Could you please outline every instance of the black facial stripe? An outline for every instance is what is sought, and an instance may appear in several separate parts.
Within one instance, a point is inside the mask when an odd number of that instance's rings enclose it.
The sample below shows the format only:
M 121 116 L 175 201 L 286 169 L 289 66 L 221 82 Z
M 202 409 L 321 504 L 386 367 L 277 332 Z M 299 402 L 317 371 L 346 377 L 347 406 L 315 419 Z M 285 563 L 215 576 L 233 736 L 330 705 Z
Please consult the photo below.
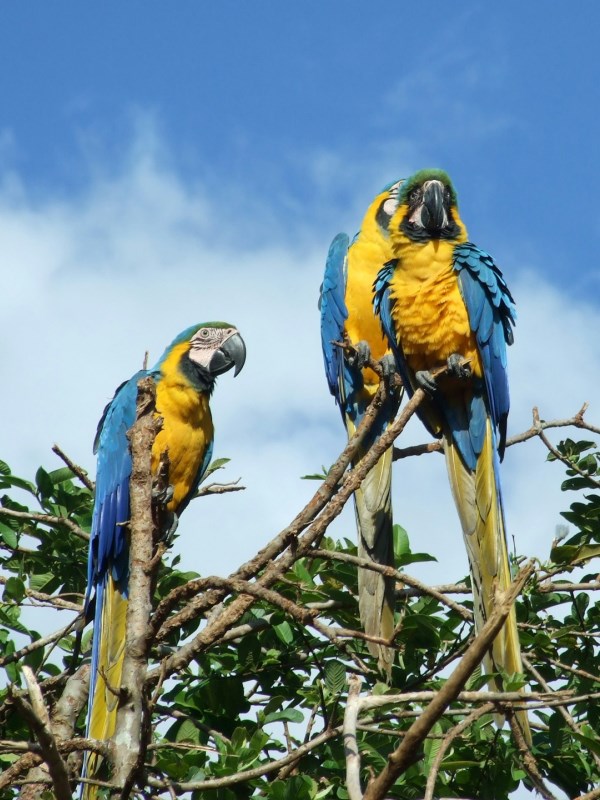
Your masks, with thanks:
M 391 219 L 391 215 L 390 215 L 384 210 L 384 206 L 387 201 L 383 201 L 379 207 L 376 213 L 376 222 L 382 229 L 387 230 Z

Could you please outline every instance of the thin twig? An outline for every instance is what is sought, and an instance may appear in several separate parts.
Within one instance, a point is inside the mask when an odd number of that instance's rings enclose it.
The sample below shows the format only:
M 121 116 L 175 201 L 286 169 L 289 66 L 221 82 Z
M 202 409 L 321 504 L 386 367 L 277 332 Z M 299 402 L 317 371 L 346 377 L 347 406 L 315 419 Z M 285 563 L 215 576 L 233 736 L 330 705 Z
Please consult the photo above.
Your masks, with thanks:
M 95 484 L 89 479 L 88 474 L 83 468 L 75 464 L 64 452 L 57 444 L 53 444 L 52 450 L 67 466 L 76 477 L 82 482 L 84 486 L 94 492 Z
M 7 664 L 16 662 L 31 653 L 52 643 L 59 641 L 65 636 L 72 631 L 78 620 L 75 620 L 63 628 L 45 637 L 33 641 L 16 651 L 0 658 L 0 666 L 6 666 Z
M 38 522 L 53 527 L 66 528 L 85 542 L 89 542 L 89 534 L 82 529 L 75 523 L 66 517 L 56 516 L 42 513 L 26 512 L 18 511 L 2 507 L 0 507 L 0 516 L 26 521 Z
M 600 428 L 593 425 L 583 419 L 588 406 L 586 402 L 575 415 L 569 418 L 544 421 L 540 420 L 537 407 L 533 408 L 534 424 L 527 430 L 508 438 L 506 442 L 506 447 L 510 447 L 540 436 L 543 431 L 550 429 L 565 427 L 574 427 L 592 432 L 600 435 Z M 394 460 L 422 455 L 432 452 L 443 452 L 443 446 L 441 441 L 434 441 L 404 448 L 394 448 L 393 455 Z
M 493 711 L 494 707 L 494 703 L 486 703 L 473 711 L 459 723 L 449 730 L 447 734 L 443 737 L 440 747 L 430 768 L 427 780 L 424 800 L 433 800 L 436 780 L 446 753 L 454 740 L 459 736 L 474 722 L 481 717 Z
M 551 691 L 551 687 L 549 685 L 527 657 L 522 653 L 522 661 L 527 670 L 533 675 L 542 687 L 547 691 Z M 565 707 L 559 706 L 558 710 L 567 724 L 573 731 L 579 735 L 583 735 L 580 727 Z M 595 752 L 591 751 L 591 755 L 597 767 L 600 767 L 600 758 Z
M 197 491 L 195 496 L 198 497 L 209 495 L 217 495 L 234 492 L 243 491 L 247 487 L 239 485 L 239 477 L 237 480 L 225 484 L 213 483 L 200 487 Z
M 397 581 L 406 583 L 421 594 L 431 596 L 460 615 L 465 621 L 472 621 L 473 615 L 471 611 L 450 599 L 434 587 L 429 586 L 401 571 L 385 565 L 377 564 L 372 561 L 345 553 L 315 548 L 308 555 L 331 560 L 335 560 L 353 564 L 361 568 L 369 569 L 390 577 L 396 578 Z

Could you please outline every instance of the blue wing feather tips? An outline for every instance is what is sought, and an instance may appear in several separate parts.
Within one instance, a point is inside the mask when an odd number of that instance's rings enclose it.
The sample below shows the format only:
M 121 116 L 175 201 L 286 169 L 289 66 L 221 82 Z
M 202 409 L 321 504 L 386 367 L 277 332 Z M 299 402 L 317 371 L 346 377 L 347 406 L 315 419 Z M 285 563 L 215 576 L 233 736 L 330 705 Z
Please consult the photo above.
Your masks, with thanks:
M 459 287 L 467 309 L 472 330 L 475 334 L 482 359 L 489 407 L 494 429 L 498 431 L 498 448 L 501 459 L 503 457 L 506 435 L 506 424 L 510 403 L 506 364 L 506 346 L 513 343 L 512 327 L 516 320 L 516 311 L 513 298 L 499 269 L 490 255 L 473 244 L 468 242 L 455 247 L 453 267 L 458 274 Z M 481 428 L 480 416 L 482 409 L 478 408 L 473 415 L 473 424 Z M 473 443 L 478 454 L 477 444 L 481 437 L 474 432 Z
M 344 334 L 344 325 L 348 315 L 345 300 L 345 287 L 346 283 L 345 268 L 349 244 L 349 237 L 343 233 L 339 233 L 332 242 L 327 257 L 319 304 L 321 315 L 321 338 L 325 370 L 330 391 L 335 398 L 343 413 L 343 399 L 341 391 L 341 383 L 343 383 L 344 359 L 341 349 L 333 345 L 331 341 L 342 341 Z

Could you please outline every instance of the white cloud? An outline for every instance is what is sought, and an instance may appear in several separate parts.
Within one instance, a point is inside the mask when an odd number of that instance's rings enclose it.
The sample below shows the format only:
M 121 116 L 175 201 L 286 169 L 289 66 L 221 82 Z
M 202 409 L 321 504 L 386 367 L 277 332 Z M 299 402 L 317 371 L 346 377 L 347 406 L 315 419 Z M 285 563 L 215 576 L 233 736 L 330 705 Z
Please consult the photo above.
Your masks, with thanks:
M 31 476 L 38 465 L 52 466 L 51 444 L 56 440 L 78 462 L 95 472 L 91 446 L 98 418 L 116 386 L 141 365 L 146 348 L 154 361 L 176 333 L 194 322 L 222 317 L 238 325 L 248 344 L 247 368 L 234 381 L 229 374 L 220 379 L 213 402 L 216 431 L 215 455 L 233 458 L 222 479 L 241 476 L 246 492 L 195 502 L 182 519 L 177 547 L 183 554 L 185 566 L 203 572 L 229 573 L 285 526 L 317 487 L 299 477 L 333 462 L 343 444 L 344 432 L 323 376 L 318 327 L 317 296 L 329 237 L 317 231 L 311 241 L 306 230 L 289 245 L 281 233 L 290 220 L 280 221 L 271 239 L 270 223 L 277 215 L 277 201 L 270 209 L 263 197 L 244 204 L 236 187 L 224 187 L 219 196 L 177 175 L 151 135 L 138 139 L 121 171 L 93 170 L 93 179 L 78 196 L 31 200 L 25 187 L 0 190 L 0 247 L 7 277 L 0 302 L 3 325 L 2 457 L 20 474 Z M 510 354 L 512 397 L 511 432 L 527 428 L 533 403 L 548 417 L 570 415 L 586 400 L 595 400 L 600 363 L 600 333 L 595 313 L 553 287 L 534 269 L 519 276 L 513 288 L 520 304 L 517 343 Z M 412 570 L 433 581 L 454 579 L 467 572 L 458 523 L 447 484 L 443 459 L 434 455 L 396 464 L 394 501 L 397 520 L 409 530 L 414 549 L 434 552 L 440 563 Z M 563 475 L 559 466 L 545 464 L 541 445 L 532 442 L 509 451 L 503 469 L 509 531 L 518 535 L 518 552 L 545 556 L 565 499 L 557 490 Z M 333 528 L 339 535 L 355 535 L 351 510 Z M 359 193 L 347 184 L 348 205 L 365 208 L 362 180 Z M 404 438 L 403 444 L 427 438 L 416 420 Z M 253 229 L 252 246 L 243 247 L 243 231 Z M 336 163 L 327 162 L 328 175 L 340 168 Z

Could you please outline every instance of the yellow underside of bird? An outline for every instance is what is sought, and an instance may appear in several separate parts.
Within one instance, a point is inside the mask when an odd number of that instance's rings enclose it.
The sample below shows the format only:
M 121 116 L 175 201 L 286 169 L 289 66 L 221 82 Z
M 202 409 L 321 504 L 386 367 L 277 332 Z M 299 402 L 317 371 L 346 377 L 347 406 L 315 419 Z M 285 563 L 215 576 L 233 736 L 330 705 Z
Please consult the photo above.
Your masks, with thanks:
M 345 298 L 348 314 L 345 328 L 351 342 L 368 341 L 373 359 L 378 360 L 390 352 L 381 330 L 381 325 L 373 310 L 373 284 L 382 265 L 391 258 L 390 240 L 382 231 L 376 220 L 376 212 L 387 195 L 387 191 L 377 196 L 368 209 L 362 223 L 359 237 L 352 244 L 348 252 L 348 265 Z M 375 394 L 380 379 L 371 369 L 364 369 L 363 376 L 365 386 L 371 398 Z
M 430 241 L 424 244 L 412 242 L 405 247 L 391 284 L 391 297 L 395 301 L 392 313 L 394 322 L 406 361 L 413 371 L 432 370 L 440 366 L 444 366 L 451 355 L 457 353 L 469 360 L 473 374 L 481 378 L 482 367 L 476 340 L 471 328 L 465 304 L 460 292 L 456 273 L 451 265 L 454 243 L 445 241 Z
M 177 366 L 188 344 L 184 343 L 179 347 L 175 347 L 163 364 L 161 377 L 157 384 L 157 397 L 156 402 L 157 412 L 163 419 L 163 426 L 156 438 L 152 452 L 152 471 L 156 472 L 161 454 L 167 450 L 170 463 L 168 481 L 173 488 L 173 496 L 167 506 L 170 511 L 176 511 L 193 486 L 204 458 L 208 444 L 213 438 L 214 430 L 209 405 L 209 397 L 207 393 L 199 393 L 179 370 Z

